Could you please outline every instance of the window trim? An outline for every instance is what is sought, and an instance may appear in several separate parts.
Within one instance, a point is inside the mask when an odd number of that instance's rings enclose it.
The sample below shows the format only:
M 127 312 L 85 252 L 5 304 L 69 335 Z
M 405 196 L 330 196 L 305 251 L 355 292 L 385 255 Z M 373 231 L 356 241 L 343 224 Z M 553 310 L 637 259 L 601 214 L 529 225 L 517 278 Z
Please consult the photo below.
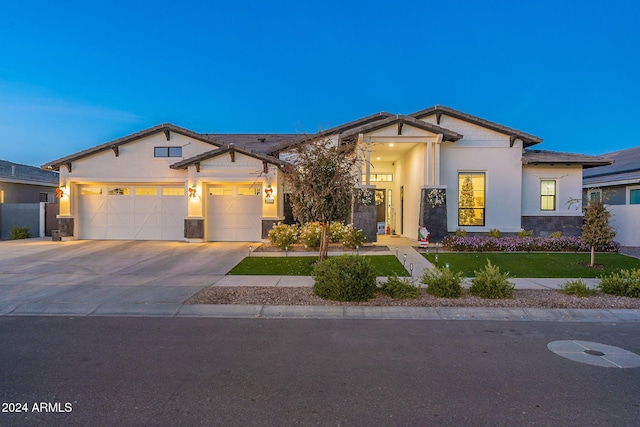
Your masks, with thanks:
M 540 192 L 540 210 L 543 212 L 553 212 L 557 211 L 558 182 L 558 180 L 554 178 L 540 178 L 540 184 L 539 188 Z M 554 183 L 553 191 L 552 195 L 547 194 L 543 194 L 543 183 L 548 181 Z M 552 197 L 553 203 L 553 209 L 546 209 L 543 207 L 545 198 L 549 198 L 547 197 Z
M 639 203 L 631 203 L 631 191 L 635 190 L 639 190 L 640 192 L 640 186 L 627 186 L 627 190 L 626 188 L 627 194 L 627 203 L 625 204 L 632 205 L 636 205 Z
M 167 158 L 178 158 L 176 157 L 183 158 L 182 150 L 182 146 L 154 146 L 154 158 L 158 158 L 162 159 Z M 180 151 L 177 155 L 175 152 L 172 156 L 172 151 L 175 151 L 176 149 Z M 158 150 L 166 150 L 166 153 L 160 152 L 160 156 Z
M 588 188 L 587 191 L 587 202 L 589 202 L 595 200 L 592 196 L 592 194 L 597 194 L 599 199 L 602 199 L 602 195 L 603 193 L 601 188 Z
M 459 227 L 486 227 L 487 185 L 487 171 L 458 171 L 457 184 L 458 188 L 457 189 L 458 202 L 457 211 L 457 222 Z M 464 208 L 460 206 L 461 182 L 460 179 L 462 175 L 483 175 L 482 202 L 482 207 Z M 460 213 L 462 209 L 476 211 L 481 211 L 482 215 L 482 224 L 462 224 L 460 220 Z

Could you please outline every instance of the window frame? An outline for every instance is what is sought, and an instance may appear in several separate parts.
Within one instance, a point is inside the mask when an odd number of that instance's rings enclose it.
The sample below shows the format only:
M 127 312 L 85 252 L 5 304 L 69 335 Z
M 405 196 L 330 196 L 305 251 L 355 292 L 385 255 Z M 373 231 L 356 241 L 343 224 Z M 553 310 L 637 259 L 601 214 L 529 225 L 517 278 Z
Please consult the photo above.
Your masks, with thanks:
M 543 212 L 553 212 L 557 211 L 558 179 L 548 178 L 541 178 L 540 181 L 540 210 Z M 543 190 L 545 182 L 553 182 L 553 194 L 544 194 Z M 552 208 L 545 208 L 545 200 L 549 200 L 550 197 L 552 201 Z
M 486 204 L 487 175 L 486 171 L 458 171 L 458 205 L 457 209 L 458 227 L 486 227 Z M 473 190 L 473 195 L 474 207 L 461 207 L 462 177 L 465 175 L 474 176 L 482 176 L 483 182 L 483 188 L 481 189 L 482 206 L 475 206 L 476 200 L 480 191 L 480 190 Z M 462 216 L 461 213 L 464 210 L 472 210 L 474 219 L 477 217 L 476 213 L 480 212 L 481 223 L 468 224 L 461 221 Z
M 640 186 L 628 186 L 627 189 L 627 204 L 630 205 L 636 205 L 640 204 L 640 203 L 632 203 L 632 199 L 631 196 L 633 191 L 640 191 Z
M 154 158 L 174 158 L 178 157 L 181 158 L 183 157 L 182 150 L 182 146 L 154 146 Z

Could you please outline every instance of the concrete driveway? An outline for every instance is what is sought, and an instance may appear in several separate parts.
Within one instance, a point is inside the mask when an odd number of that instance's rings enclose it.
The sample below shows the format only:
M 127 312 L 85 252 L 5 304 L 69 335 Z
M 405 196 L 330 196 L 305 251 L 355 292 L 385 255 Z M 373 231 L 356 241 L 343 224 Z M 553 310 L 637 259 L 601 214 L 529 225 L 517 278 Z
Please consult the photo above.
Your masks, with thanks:
M 0 308 L 4 311 L 23 305 L 59 304 L 72 303 L 76 305 L 89 304 L 93 306 L 112 304 L 181 303 L 203 288 L 216 282 L 245 256 L 251 243 L 200 243 L 137 241 L 79 241 L 53 242 L 47 239 L 28 239 L 24 240 L 0 242 Z

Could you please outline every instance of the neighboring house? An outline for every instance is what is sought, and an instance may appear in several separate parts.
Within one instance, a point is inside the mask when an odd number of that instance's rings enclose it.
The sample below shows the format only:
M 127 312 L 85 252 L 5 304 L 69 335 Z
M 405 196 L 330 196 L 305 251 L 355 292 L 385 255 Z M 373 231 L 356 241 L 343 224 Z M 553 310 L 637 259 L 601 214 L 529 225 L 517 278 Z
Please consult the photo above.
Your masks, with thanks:
M 40 205 L 41 202 L 52 203 L 57 203 L 55 196 L 59 181 L 58 173 L 41 169 L 37 167 L 0 160 L 0 238 L 5 239 L 9 237 L 9 230 L 15 226 L 28 226 L 33 236 L 44 235 L 44 207 Z
M 617 232 L 615 240 L 623 246 L 640 246 L 640 146 L 603 155 L 603 157 L 614 163 L 609 165 L 590 169 L 583 172 L 583 187 L 587 198 L 592 200 L 597 197 L 603 197 L 613 215 L 611 221 Z
M 389 230 L 416 240 L 419 226 L 427 226 L 435 241 L 460 228 L 472 233 L 485 233 L 494 228 L 506 233 L 515 233 L 524 228 L 540 235 L 562 230 L 565 234 L 578 234 L 583 214 L 567 206 L 567 202 L 582 195 L 582 168 L 610 164 L 607 160 L 589 156 L 528 149 L 543 141 L 538 137 L 446 107 L 436 106 L 407 116 L 379 113 L 321 132 L 319 136 L 330 138 L 337 143 L 351 144 L 361 156 L 362 189 L 373 192 L 375 203 L 363 204 L 367 197 L 357 198 L 353 224 L 364 229 L 370 241 L 375 239 L 376 230 Z M 92 239 L 139 239 L 205 241 L 253 241 L 265 238 L 271 226 L 285 218 L 287 189 L 280 168 L 286 161 L 295 161 L 290 148 L 306 141 L 305 134 L 200 134 L 169 124 L 163 124 L 48 163 L 43 168 L 60 171 L 61 205 L 59 220 L 61 235 L 67 238 Z

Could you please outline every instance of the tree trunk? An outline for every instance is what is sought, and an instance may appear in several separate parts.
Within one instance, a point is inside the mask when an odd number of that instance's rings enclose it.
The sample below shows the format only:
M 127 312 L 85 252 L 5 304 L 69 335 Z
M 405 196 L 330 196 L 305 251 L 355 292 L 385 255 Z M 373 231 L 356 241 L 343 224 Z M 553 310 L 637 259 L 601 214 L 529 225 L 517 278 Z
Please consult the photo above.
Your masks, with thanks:
M 591 246 L 590 263 L 590 267 L 594 267 L 595 265 L 595 246 Z
M 323 262 L 326 259 L 328 250 L 327 233 L 326 226 L 326 222 L 321 222 L 323 223 L 320 223 L 322 229 L 319 253 L 318 262 L 319 263 Z

